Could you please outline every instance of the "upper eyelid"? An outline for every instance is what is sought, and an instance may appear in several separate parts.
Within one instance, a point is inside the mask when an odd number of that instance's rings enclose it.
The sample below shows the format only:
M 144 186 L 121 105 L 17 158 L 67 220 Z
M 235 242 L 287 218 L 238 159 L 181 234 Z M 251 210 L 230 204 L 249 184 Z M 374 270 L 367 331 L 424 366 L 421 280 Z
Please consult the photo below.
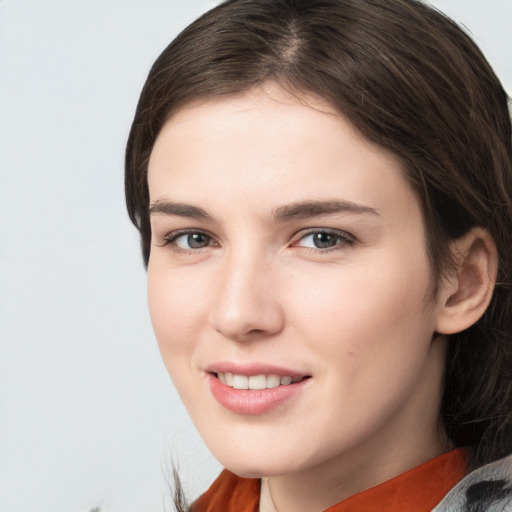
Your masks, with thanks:
M 207 230 L 199 228 L 185 228 L 181 229 L 172 230 L 168 231 L 162 238 L 172 238 L 177 237 L 181 235 L 194 234 L 203 234 L 215 239 L 217 238 L 212 233 Z
M 202 229 L 187 228 L 185 229 L 180 229 L 174 230 L 167 232 L 162 236 L 158 237 L 157 242 L 159 246 L 163 247 L 171 244 L 177 239 L 181 236 L 193 234 L 203 234 L 207 236 L 218 244 L 218 239 L 212 234 L 206 230 Z M 192 251 L 196 251 L 200 249 L 190 249 Z
M 292 241 L 289 247 L 296 250 L 304 250 L 318 255 L 323 254 L 323 255 L 332 254 L 345 250 L 358 244 L 358 240 L 352 235 L 344 230 L 328 228 L 318 228 L 316 229 L 311 229 L 300 232 Z M 316 233 L 323 233 L 339 237 L 340 239 L 333 245 L 325 248 L 317 247 L 311 247 L 304 245 L 300 245 L 301 241 L 305 239 L 309 236 L 313 235 Z
M 299 231 L 292 237 L 296 241 L 309 235 L 317 233 L 323 233 L 339 235 L 352 240 L 356 241 L 358 239 L 354 235 L 347 231 L 342 229 L 336 228 L 329 228 L 323 227 L 325 228 L 306 228 Z

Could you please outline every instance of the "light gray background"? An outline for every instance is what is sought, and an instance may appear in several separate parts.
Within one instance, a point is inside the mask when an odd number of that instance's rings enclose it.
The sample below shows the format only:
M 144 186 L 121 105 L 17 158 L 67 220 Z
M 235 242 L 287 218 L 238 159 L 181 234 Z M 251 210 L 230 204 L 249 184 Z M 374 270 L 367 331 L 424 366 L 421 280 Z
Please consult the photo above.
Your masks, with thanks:
M 97 505 L 105 512 L 161 511 L 165 507 L 167 467 L 171 456 L 178 461 L 190 495 L 195 497 L 213 478 L 220 468 L 207 453 L 180 403 L 160 360 L 147 313 L 144 276 L 136 233 L 126 218 L 123 194 L 123 156 L 124 146 L 137 98 L 152 61 L 179 30 L 214 2 L 203 0 L 61 0 L 0 0 L 0 512 L 85 512 Z M 512 0 L 436 0 L 434 4 L 466 25 L 472 32 L 507 87 L 512 93 Z

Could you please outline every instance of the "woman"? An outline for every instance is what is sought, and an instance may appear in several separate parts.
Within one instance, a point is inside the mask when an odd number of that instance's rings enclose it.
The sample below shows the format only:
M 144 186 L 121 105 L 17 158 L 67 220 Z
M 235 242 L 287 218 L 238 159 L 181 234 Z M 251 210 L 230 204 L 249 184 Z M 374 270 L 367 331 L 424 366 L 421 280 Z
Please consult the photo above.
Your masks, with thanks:
M 512 148 L 507 95 L 477 47 L 453 22 L 415 0 L 227 0 L 186 28 L 156 60 L 142 93 L 129 138 L 126 157 L 126 190 L 129 215 L 141 233 L 152 321 L 165 364 L 195 424 L 211 451 L 227 469 L 192 508 L 196 511 L 297 512 L 363 510 L 489 510 L 509 504 L 508 460 L 495 463 L 512 452 L 511 383 Z

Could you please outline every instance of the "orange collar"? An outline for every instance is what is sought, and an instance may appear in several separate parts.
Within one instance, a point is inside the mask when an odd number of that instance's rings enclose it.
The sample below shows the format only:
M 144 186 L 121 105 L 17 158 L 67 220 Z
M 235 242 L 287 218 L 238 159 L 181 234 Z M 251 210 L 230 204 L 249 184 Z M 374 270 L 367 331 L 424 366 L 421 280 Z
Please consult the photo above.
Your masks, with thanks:
M 398 476 L 355 495 L 329 508 L 325 512 L 380 512 L 429 512 L 439 503 L 448 491 L 467 474 L 467 455 L 464 449 L 459 448 L 443 454 Z M 193 512 L 258 512 L 260 488 L 260 479 L 241 478 L 225 469 L 208 490 L 194 504 Z

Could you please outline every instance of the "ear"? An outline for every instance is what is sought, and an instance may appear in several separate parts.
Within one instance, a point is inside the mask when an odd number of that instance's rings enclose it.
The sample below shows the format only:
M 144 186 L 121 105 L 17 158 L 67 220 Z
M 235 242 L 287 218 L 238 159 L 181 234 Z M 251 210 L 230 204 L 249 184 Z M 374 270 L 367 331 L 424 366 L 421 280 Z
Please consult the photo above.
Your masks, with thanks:
M 484 228 L 473 228 L 467 234 L 453 242 L 451 246 L 452 255 L 456 265 L 450 276 L 443 280 L 439 294 L 441 308 L 437 318 L 436 331 L 440 334 L 451 334 L 460 332 L 474 324 L 483 315 L 489 304 L 492 296 L 497 276 L 498 264 L 497 250 L 493 237 Z

